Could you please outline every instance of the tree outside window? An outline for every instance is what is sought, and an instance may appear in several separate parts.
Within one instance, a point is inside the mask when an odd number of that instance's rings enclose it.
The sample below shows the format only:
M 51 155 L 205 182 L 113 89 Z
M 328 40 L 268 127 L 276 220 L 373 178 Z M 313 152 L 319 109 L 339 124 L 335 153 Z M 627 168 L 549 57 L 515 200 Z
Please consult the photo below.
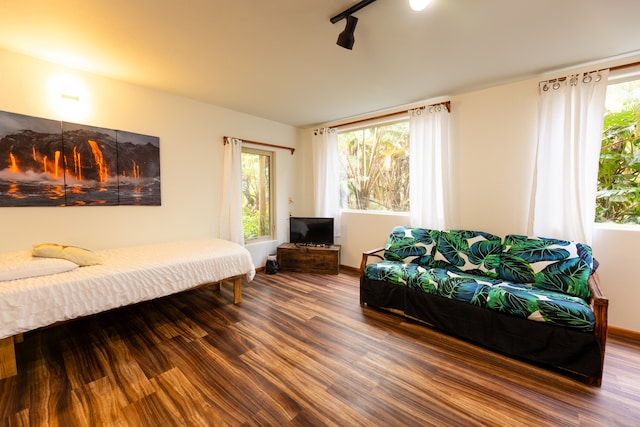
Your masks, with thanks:
M 241 157 L 242 167 L 243 224 L 245 241 L 272 238 L 272 205 L 271 201 L 272 193 L 271 188 L 272 153 L 267 151 L 243 148 Z
M 340 155 L 341 179 L 341 207 L 359 210 L 369 210 L 403 212 L 409 212 L 409 120 L 399 122 L 378 125 L 339 133 L 338 140 Z
M 596 222 L 603 223 L 609 222 L 623 224 L 640 224 L 640 79 L 609 85 L 607 90 L 602 145 L 599 163 L 598 188 L 596 199 Z

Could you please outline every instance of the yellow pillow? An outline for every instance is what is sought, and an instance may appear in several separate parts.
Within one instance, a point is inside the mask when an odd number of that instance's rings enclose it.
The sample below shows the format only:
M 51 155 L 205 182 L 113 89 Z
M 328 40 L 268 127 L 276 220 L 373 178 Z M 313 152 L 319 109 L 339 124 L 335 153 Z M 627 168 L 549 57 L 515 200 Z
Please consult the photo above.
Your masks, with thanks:
M 67 246 L 51 243 L 47 243 L 35 245 L 34 244 L 32 254 L 35 257 L 62 258 L 75 263 L 80 266 L 88 266 L 102 263 L 101 257 L 89 250 L 73 246 Z

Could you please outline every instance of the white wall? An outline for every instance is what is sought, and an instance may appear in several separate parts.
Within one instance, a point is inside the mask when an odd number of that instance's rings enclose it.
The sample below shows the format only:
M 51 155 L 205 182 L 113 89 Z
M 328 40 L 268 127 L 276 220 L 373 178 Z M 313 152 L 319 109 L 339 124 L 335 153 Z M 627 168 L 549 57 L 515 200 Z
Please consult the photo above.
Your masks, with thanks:
M 295 148 L 298 130 L 293 127 L 185 98 L 68 69 L 20 55 L 0 51 L 0 95 L 0 110 L 44 118 L 61 119 L 47 101 L 49 79 L 62 71 L 83 81 L 89 92 L 90 115 L 76 121 L 84 124 L 129 131 L 160 137 L 162 207 L 110 206 L 0 208 L 0 252 L 26 249 L 39 242 L 56 242 L 94 249 L 202 237 L 217 237 L 219 233 L 219 201 L 221 197 L 223 135 L 231 136 Z M 290 151 L 276 149 L 277 221 L 279 241 L 285 241 L 288 228 L 288 197 L 295 197 L 292 178 L 297 155 L 291 156 Z M 275 251 L 275 241 L 260 245 L 248 245 L 257 267 L 264 265 L 266 255 Z
M 450 228 L 462 228 L 486 231 L 502 236 L 511 233 L 526 234 L 537 136 L 538 96 L 537 83 L 546 78 L 568 75 L 570 71 L 564 71 L 555 76 L 544 76 L 462 94 L 451 97 L 452 164 L 453 212 Z M 637 249 L 640 245 L 640 229 L 626 230 L 597 227 L 592 245 L 594 254 L 601 264 L 599 273 L 604 290 L 610 300 L 609 324 L 616 327 L 640 332 L 640 318 L 637 314 L 637 306 L 640 299 L 640 271 L 635 266 Z M 342 264 L 352 267 L 359 267 L 362 251 L 383 246 L 392 225 L 407 225 L 408 218 L 402 215 L 368 214 L 349 212 L 343 216 L 342 238 L 338 242 L 342 244 Z M 581 68 L 588 70 L 603 68 L 594 65 Z M 309 138 L 306 134 L 305 144 L 309 144 Z M 636 57 L 625 62 L 638 61 Z

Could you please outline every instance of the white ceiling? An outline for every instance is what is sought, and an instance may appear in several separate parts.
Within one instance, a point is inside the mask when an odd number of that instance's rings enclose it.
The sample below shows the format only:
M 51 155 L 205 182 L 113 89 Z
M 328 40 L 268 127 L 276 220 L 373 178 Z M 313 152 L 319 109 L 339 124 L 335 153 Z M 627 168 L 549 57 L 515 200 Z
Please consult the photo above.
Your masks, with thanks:
M 451 95 L 507 81 L 534 76 L 552 70 L 634 52 L 640 50 L 640 0 L 436 0 L 423 12 L 412 12 L 406 0 L 378 0 L 353 15 L 359 18 L 352 52 L 335 44 L 345 22 L 331 24 L 328 19 L 358 2 L 348 0 L 0 0 L 0 49 L 25 54 L 131 83 L 154 88 L 299 127 L 304 127 L 437 97 Z

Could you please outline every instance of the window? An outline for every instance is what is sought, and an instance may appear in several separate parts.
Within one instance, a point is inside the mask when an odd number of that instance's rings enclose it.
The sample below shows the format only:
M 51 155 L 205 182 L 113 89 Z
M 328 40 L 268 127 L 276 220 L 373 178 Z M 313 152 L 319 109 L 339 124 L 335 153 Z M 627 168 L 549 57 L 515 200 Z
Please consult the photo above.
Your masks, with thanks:
M 242 148 L 242 184 L 244 240 L 249 241 L 272 239 L 272 190 L 272 152 L 247 148 Z
M 602 145 L 599 163 L 598 186 L 596 202 L 596 222 L 602 223 L 606 222 L 622 224 L 640 224 L 640 79 L 640 75 L 635 75 L 632 80 L 618 81 L 613 80 L 609 85 L 607 90 Z
M 368 127 L 345 131 L 341 131 L 338 136 L 338 142 L 340 155 L 341 193 L 341 208 L 382 211 L 409 212 L 409 121 L 405 120 L 391 123 L 379 124 Z

